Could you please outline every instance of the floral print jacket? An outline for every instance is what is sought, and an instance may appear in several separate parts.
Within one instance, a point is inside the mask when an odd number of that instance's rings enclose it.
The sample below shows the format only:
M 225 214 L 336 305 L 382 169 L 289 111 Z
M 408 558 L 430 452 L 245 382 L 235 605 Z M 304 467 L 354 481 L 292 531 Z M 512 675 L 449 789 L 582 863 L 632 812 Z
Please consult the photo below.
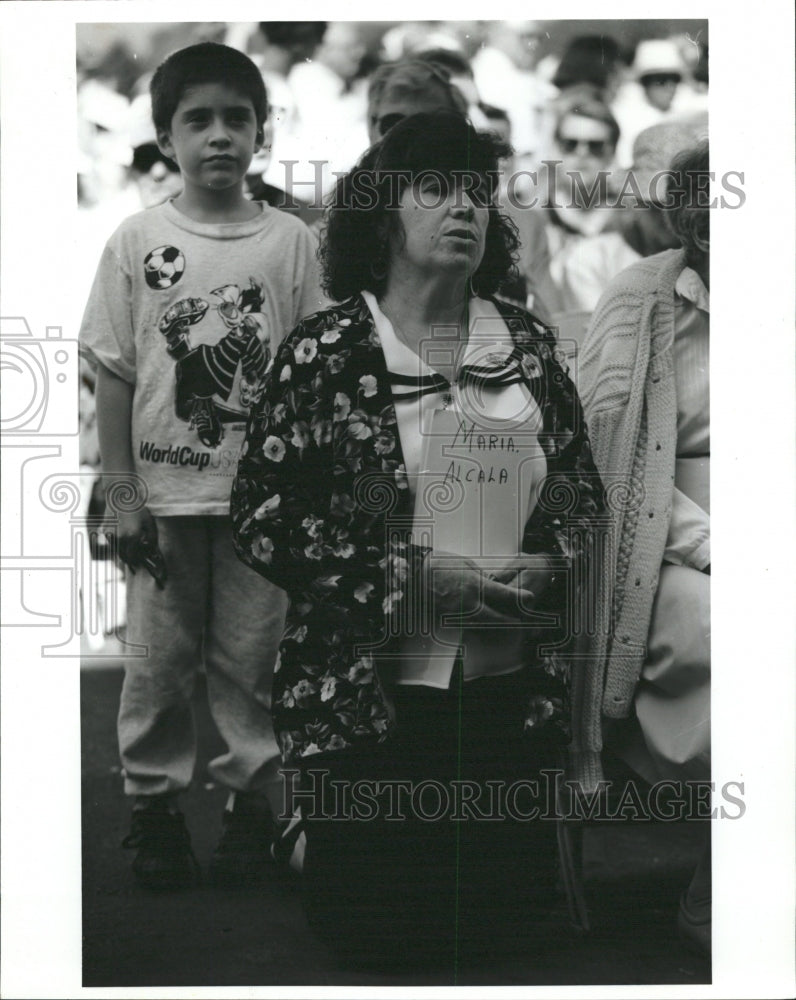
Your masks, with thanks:
M 256 404 L 252 407 L 231 500 L 234 540 L 238 557 L 289 594 L 290 606 L 274 680 L 273 718 L 285 761 L 388 737 L 394 723 L 376 666 L 378 651 L 388 640 L 388 624 L 407 603 L 424 552 L 410 543 L 412 510 L 388 372 L 371 313 L 360 295 L 304 319 L 281 346 Z M 548 472 L 540 497 L 525 528 L 522 551 L 549 553 L 565 571 L 585 555 L 585 535 L 604 509 L 603 488 L 594 466 L 577 393 L 560 361 L 554 335 L 526 311 L 494 301 L 520 351 L 523 376 L 543 415 L 539 440 L 546 456 Z M 528 728 L 543 723 L 565 735 L 569 731 L 568 661 L 562 643 L 528 659 Z M 561 626 L 576 574 L 564 572 L 546 594 L 547 607 L 557 610 Z

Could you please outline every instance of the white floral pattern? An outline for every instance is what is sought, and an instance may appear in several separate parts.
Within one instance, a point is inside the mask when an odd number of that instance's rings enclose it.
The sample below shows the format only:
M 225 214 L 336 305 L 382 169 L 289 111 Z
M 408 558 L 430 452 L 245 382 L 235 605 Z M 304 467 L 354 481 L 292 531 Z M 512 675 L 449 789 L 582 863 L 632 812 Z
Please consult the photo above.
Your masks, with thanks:
M 399 615 L 418 579 L 424 551 L 411 544 L 406 525 L 411 523 L 410 500 L 388 373 L 369 310 L 360 296 L 304 320 L 282 345 L 257 406 L 252 410 L 231 501 L 235 546 L 241 559 L 288 592 L 291 600 L 273 691 L 274 723 L 285 760 L 388 737 L 392 723 L 371 653 L 361 652 L 386 640 L 389 616 Z M 559 482 L 573 499 L 567 510 L 539 501 L 525 529 L 522 551 L 548 553 L 569 561 L 583 558 L 584 538 L 604 509 L 603 487 L 594 468 L 577 394 L 557 360 L 553 335 L 523 311 L 496 301 L 515 343 L 523 352 L 523 370 L 542 414 L 541 444 L 546 454 L 551 496 Z M 527 664 L 528 702 L 527 728 L 552 727 L 564 736 L 569 728 L 568 659 L 555 653 Z M 566 573 L 559 574 L 563 585 L 549 590 L 550 609 L 561 612 L 566 593 Z

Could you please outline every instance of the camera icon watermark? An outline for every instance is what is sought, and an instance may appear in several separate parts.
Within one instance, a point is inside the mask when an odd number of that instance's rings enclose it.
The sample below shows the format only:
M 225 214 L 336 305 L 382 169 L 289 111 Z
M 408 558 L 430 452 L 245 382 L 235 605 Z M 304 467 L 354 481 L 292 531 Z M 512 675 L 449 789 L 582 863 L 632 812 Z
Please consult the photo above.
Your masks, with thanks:
M 110 635 L 124 655 L 142 655 L 142 651 L 126 642 L 123 629 L 125 599 L 123 574 L 107 553 L 103 554 L 102 518 L 92 513 L 92 495 L 102 483 L 102 476 L 88 465 L 81 466 L 77 443 L 81 422 L 78 404 L 79 364 L 77 341 L 63 338 L 61 326 L 45 326 L 44 336 L 35 335 L 26 317 L 0 318 L 3 384 L 2 401 L 2 452 L 5 469 L 2 553 L 3 631 L 8 636 L 16 629 L 57 630 L 57 637 L 44 635 L 38 650 L 43 658 L 79 656 L 91 658 L 103 657 L 105 641 Z M 116 489 L 108 500 L 106 519 L 112 524 L 114 515 L 144 501 L 145 485 L 135 481 Z
M 78 419 L 74 383 L 69 377 L 69 371 L 77 368 L 78 342 L 62 338 L 62 327 L 46 326 L 44 338 L 34 336 L 26 319 L 22 317 L 3 317 L 0 321 L 0 344 L 3 390 L 0 405 L 0 428 L 4 435 L 72 436 L 78 434 Z

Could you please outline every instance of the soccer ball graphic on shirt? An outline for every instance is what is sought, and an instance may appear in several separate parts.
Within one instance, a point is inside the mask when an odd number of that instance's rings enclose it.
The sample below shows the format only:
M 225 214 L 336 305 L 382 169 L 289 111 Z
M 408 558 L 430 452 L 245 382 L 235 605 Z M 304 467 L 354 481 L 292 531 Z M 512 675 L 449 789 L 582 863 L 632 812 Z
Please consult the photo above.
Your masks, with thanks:
M 185 270 L 185 258 L 182 252 L 177 248 L 166 244 L 153 250 L 146 257 L 144 263 L 145 278 L 149 287 L 158 290 L 168 289 L 178 282 Z

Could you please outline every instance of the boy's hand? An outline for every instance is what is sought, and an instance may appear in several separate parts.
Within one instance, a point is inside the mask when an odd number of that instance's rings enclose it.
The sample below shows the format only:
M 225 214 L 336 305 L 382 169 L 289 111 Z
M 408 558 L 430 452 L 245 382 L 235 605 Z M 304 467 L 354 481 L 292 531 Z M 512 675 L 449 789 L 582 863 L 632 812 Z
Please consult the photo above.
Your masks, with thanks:
M 116 555 L 134 573 L 138 567 L 144 567 L 155 580 L 159 588 L 163 588 L 167 577 L 164 558 L 158 546 L 157 525 L 148 508 L 144 507 L 134 512 L 117 514 L 118 522 L 104 531 L 105 535 L 116 540 Z

